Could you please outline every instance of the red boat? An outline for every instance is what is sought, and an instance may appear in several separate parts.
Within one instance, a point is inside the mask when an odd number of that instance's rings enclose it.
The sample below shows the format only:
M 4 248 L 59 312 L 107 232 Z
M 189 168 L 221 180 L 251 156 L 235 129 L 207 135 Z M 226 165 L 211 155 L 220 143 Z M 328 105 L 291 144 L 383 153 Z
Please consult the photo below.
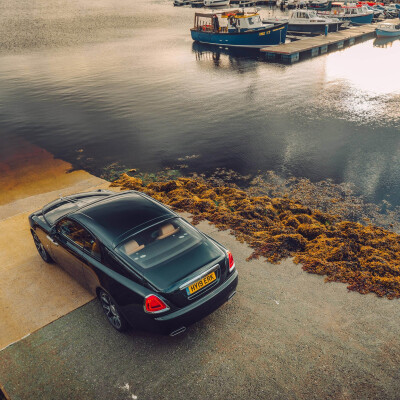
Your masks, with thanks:
M 359 6 L 364 5 L 372 6 L 371 7 L 375 5 L 379 5 L 383 6 L 384 4 L 385 3 L 377 2 L 364 1 L 360 1 L 356 4 Z

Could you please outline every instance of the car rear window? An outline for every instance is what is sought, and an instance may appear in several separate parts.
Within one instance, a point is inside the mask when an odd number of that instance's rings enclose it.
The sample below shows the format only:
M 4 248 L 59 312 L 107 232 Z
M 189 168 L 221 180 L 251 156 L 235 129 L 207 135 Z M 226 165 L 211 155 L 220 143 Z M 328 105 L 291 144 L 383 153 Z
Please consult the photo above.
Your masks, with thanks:
M 108 195 L 109 194 L 99 194 L 97 195 L 86 195 L 81 197 L 67 198 L 55 201 L 49 204 L 43 208 L 43 214 L 48 223 L 52 225 L 59 219 L 67 214 L 76 210 L 79 208 L 91 203 Z
M 51 203 L 43 210 L 43 214 L 48 223 L 52 225 L 60 218 L 65 215 L 75 210 L 80 206 L 75 203 L 67 200 L 59 202 L 59 201 Z
M 189 224 L 179 218 L 175 218 L 162 222 L 144 230 L 132 236 L 117 247 L 117 250 L 129 258 L 141 267 L 145 269 L 151 268 L 179 255 L 199 244 L 203 239 L 200 233 Z

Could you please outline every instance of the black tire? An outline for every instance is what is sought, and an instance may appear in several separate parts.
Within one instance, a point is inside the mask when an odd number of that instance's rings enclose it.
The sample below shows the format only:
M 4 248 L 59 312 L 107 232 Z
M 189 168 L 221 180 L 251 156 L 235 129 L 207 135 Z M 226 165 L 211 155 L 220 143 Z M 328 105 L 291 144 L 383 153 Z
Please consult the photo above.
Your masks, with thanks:
M 117 305 L 110 295 L 106 292 L 100 289 L 98 293 L 98 297 L 101 305 L 106 316 L 109 322 L 113 327 L 115 329 L 120 332 L 124 332 L 128 329 L 129 325 L 128 323 L 121 313 Z
M 32 230 L 32 234 L 35 246 L 39 254 L 43 260 L 47 263 L 53 263 L 54 261 L 44 247 L 36 233 L 33 231 Z

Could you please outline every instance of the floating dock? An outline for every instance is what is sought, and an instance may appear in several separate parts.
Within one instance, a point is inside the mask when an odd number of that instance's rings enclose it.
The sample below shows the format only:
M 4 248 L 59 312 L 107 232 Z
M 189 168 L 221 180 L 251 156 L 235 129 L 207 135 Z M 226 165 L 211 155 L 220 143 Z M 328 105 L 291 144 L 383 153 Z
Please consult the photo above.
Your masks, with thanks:
M 293 63 L 299 61 L 301 56 L 308 56 L 315 57 L 326 53 L 329 51 L 341 49 L 346 46 L 354 45 L 357 39 L 362 40 L 375 36 L 376 24 L 369 24 L 367 25 L 357 26 L 333 33 L 328 33 L 328 35 L 322 35 L 304 38 L 287 43 L 275 46 L 269 46 L 261 49 L 261 54 L 264 54 L 265 59 L 269 61 L 278 61 L 288 63 Z

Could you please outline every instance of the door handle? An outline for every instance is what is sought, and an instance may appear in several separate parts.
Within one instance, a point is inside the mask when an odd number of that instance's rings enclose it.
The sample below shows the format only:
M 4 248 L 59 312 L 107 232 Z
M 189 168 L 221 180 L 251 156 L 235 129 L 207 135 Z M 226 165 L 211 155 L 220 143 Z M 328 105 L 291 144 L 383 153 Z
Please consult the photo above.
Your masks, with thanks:
M 60 245 L 52 239 L 49 235 L 47 235 L 47 239 L 52 243 L 57 246 Z

